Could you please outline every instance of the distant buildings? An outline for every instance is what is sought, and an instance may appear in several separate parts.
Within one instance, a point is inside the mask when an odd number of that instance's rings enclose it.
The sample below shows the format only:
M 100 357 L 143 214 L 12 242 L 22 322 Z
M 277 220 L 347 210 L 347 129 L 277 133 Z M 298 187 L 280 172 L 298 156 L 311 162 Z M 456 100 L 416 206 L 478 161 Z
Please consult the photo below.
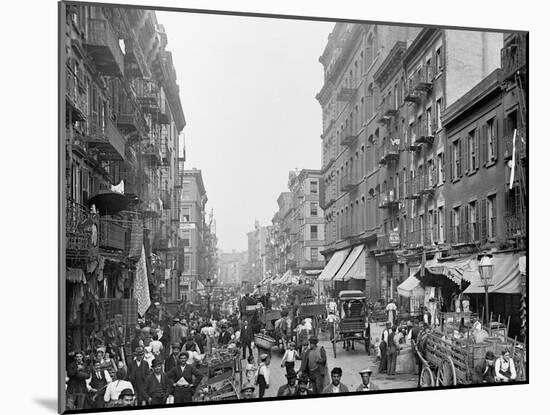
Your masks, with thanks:
M 248 256 L 245 275 L 245 281 L 252 285 L 259 283 L 266 276 L 268 258 L 267 255 L 267 244 L 269 231 L 269 227 L 261 226 L 257 220 L 255 224 L 255 229 L 247 234 L 248 242 L 248 247 L 247 254 Z
M 239 285 L 247 279 L 245 275 L 248 258 L 247 252 L 225 252 L 221 251 L 219 255 L 220 272 L 219 274 L 218 283 L 222 285 Z

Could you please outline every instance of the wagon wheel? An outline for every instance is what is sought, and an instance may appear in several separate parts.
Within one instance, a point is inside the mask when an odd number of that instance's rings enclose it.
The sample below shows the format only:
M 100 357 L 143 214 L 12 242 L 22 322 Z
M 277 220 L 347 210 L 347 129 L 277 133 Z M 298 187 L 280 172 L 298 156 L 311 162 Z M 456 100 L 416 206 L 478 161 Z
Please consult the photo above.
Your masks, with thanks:
M 435 380 L 432 371 L 429 367 L 428 365 L 423 365 L 422 370 L 420 376 L 420 387 L 424 388 L 425 387 L 431 387 L 435 386 Z
M 456 379 L 456 372 L 454 364 L 451 359 L 446 355 L 442 360 L 437 372 L 436 386 L 444 386 L 455 385 L 457 384 Z
M 332 328 L 333 332 L 332 341 L 333 350 L 334 358 L 336 358 L 336 325 L 334 324 L 333 323 Z

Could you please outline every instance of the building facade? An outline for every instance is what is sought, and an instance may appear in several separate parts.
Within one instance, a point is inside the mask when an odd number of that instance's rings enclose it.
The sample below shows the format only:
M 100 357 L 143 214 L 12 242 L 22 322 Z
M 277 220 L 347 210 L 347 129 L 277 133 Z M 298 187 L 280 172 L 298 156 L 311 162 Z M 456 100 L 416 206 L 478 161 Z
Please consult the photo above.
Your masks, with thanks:
M 65 93 L 61 104 L 66 116 L 63 134 L 65 174 L 64 221 L 67 306 L 67 347 L 84 349 L 90 345 L 90 333 L 98 333 L 114 323 L 114 315 L 122 315 L 122 321 L 116 320 L 128 327 L 135 326 L 139 314 L 143 317 L 152 302 L 165 302 L 163 287 L 177 280 L 183 266 L 177 256 L 179 219 L 178 204 L 179 192 L 176 181 L 183 159 L 177 161 L 180 154 L 179 134 L 186 125 L 170 52 L 166 50 L 167 35 L 152 11 L 80 5 L 64 5 L 65 47 L 61 55 L 65 57 L 63 84 Z
M 247 252 L 237 252 L 234 251 L 230 252 L 220 252 L 219 258 L 220 266 L 219 284 L 223 285 L 240 286 L 245 279 L 245 273 L 247 258 Z
M 246 273 L 246 281 L 251 285 L 256 285 L 266 276 L 268 269 L 267 267 L 269 250 L 268 249 L 268 238 L 271 232 L 270 227 L 266 226 L 261 226 L 257 220 L 255 223 L 255 229 L 247 234 L 248 243 Z
M 497 33 L 364 25 L 337 24 L 329 37 L 329 42 L 320 60 L 325 70 L 325 84 L 317 97 L 323 109 L 323 184 L 321 204 L 324 209 L 327 229 L 325 254 L 329 258 L 335 256 L 340 263 L 334 266 L 351 271 L 336 276 L 340 288 L 356 288 L 364 290 L 371 299 L 398 299 L 397 286 L 428 257 L 448 254 L 456 238 L 471 231 L 461 224 L 482 216 L 481 212 L 456 222 L 450 199 L 461 197 L 454 175 L 458 165 L 463 176 L 468 171 L 465 163 L 460 164 L 469 154 L 470 176 L 480 167 L 479 145 L 474 136 L 460 149 L 450 145 L 443 122 L 444 113 L 481 81 L 491 76 L 496 79 L 494 71 L 499 68 L 504 35 Z M 479 174 L 473 180 L 498 182 L 497 174 L 488 178 Z M 464 189 L 476 189 L 476 184 L 471 180 Z

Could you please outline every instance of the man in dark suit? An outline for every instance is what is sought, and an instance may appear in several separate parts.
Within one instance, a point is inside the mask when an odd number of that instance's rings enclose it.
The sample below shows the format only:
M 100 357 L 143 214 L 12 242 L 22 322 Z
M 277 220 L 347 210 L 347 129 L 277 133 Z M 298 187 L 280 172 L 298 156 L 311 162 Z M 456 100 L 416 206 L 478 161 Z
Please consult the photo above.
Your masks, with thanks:
M 172 344 L 172 354 L 168 357 L 164 363 L 164 372 L 167 373 L 175 367 L 176 367 L 179 361 L 178 357 L 181 350 L 181 347 L 179 343 L 176 343 Z
M 196 385 L 199 385 L 204 375 L 194 366 L 188 363 L 188 352 L 181 352 L 179 355 L 179 364 L 170 371 L 167 375 L 173 387 L 174 403 L 192 402 L 192 398 Z
M 240 332 L 240 340 L 242 347 L 242 358 L 246 360 L 246 350 L 248 349 L 250 355 L 252 355 L 251 341 L 253 340 L 252 327 L 249 325 L 248 320 L 245 319 L 241 327 Z
M 146 404 L 145 384 L 146 378 L 150 375 L 150 370 L 148 362 L 144 360 L 144 348 L 140 346 L 134 352 L 135 359 L 131 361 L 128 367 L 128 379 L 132 384 L 136 393 L 136 405 L 141 406 Z
M 312 394 L 321 394 L 324 387 L 326 367 L 327 359 L 325 350 L 321 345 L 320 349 L 317 345 L 319 339 L 313 336 L 309 340 L 309 347 L 302 357 L 300 372 L 308 376 L 312 386 Z
M 107 386 L 112 380 L 108 371 L 102 368 L 101 362 L 97 359 L 94 363 L 93 372 L 92 370 L 91 377 L 89 387 L 93 397 L 91 398 L 93 402 L 92 405 L 93 408 L 104 408 L 104 397 Z
M 76 352 L 74 356 L 74 360 L 69 363 L 67 367 L 67 377 L 69 378 L 66 391 L 67 397 L 67 409 L 83 409 L 85 402 L 87 390 L 86 379 L 90 378 L 90 374 L 87 370 L 83 358 L 83 352 Z
M 153 359 L 152 364 L 153 372 L 147 377 L 145 385 L 145 392 L 148 404 L 157 405 L 165 404 L 171 389 L 171 382 L 165 373 L 162 372 L 162 361 L 159 359 Z
M 225 324 L 221 325 L 221 332 L 218 338 L 218 345 L 222 346 L 226 346 L 230 343 L 231 339 L 231 335 L 227 329 L 227 327 Z
M 477 364 L 474 368 L 474 372 L 472 378 L 472 384 L 491 383 L 495 383 L 496 373 L 494 364 L 495 360 L 495 356 L 493 352 L 488 351 L 483 362 Z

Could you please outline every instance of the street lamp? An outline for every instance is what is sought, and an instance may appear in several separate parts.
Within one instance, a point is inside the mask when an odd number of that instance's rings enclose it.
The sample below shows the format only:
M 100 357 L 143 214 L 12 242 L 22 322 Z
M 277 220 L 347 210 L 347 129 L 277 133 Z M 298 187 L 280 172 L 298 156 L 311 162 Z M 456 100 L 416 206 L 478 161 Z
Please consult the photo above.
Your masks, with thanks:
M 478 268 L 481 280 L 485 289 L 485 306 L 486 320 L 487 328 L 490 329 L 489 303 L 489 299 L 488 290 L 493 278 L 493 271 L 494 267 L 492 257 L 493 256 L 489 254 L 485 253 L 477 260 L 479 261 Z
M 162 320 L 162 312 L 163 294 L 163 290 L 165 287 L 165 286 L 164 282 L 162 282 L 158 285 L 159 293 L 159 306 L 158 304 L 159 310 L 159 325 Z

